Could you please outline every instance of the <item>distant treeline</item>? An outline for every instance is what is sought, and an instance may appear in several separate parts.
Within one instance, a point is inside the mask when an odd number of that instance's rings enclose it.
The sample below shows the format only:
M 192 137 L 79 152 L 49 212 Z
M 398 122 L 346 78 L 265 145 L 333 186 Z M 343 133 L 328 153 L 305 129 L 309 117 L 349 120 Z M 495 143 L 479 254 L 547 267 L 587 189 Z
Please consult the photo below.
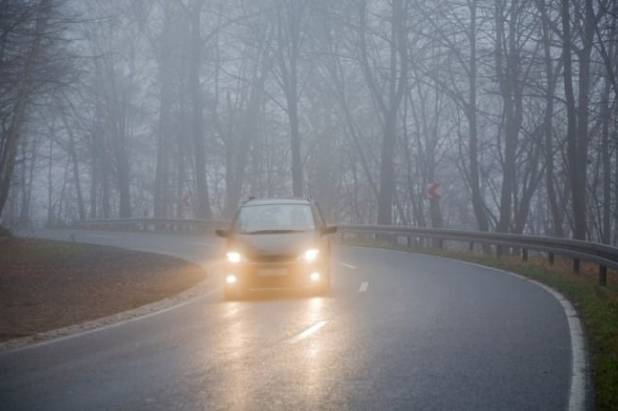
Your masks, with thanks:
M 331 219 L 343 222 L 439 226 L 565 236 L 616 244 L 618 240 L 618 26 L 618 2 L 613 0 L 6 0 L 0 1 L 0 211 L 3 224 L 63 224 L 82 219 L 126 217 L 227 218 L 248 195 L 314 197 Z

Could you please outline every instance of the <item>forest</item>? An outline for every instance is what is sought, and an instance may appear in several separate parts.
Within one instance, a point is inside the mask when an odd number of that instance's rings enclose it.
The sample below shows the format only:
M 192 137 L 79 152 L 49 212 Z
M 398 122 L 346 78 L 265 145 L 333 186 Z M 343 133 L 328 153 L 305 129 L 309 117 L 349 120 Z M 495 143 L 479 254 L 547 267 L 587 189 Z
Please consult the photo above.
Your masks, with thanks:
M 330 221 L 339 223 L 408 225 L 558 236 L 618 245 L 618 1 L 607 0 L 0 0 L 0 222 L 6 226 L 65 226 L 81 220 L 136 217 L 163 218 L 229 219 L 247 197 L 299 197 L 315 199 Z

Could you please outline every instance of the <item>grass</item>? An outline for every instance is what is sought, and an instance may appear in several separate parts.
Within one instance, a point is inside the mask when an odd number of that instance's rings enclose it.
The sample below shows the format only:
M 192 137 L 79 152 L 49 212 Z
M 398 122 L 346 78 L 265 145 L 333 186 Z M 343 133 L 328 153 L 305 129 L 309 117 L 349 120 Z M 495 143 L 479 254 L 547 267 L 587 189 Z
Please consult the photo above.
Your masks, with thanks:
M 387 248 L 453 258 L 476 263 L 517 273 L 545 284 L 560 292 L 573 303 L 579 313 L 586 331 L 594 390 L 594 402 L 597 410 L 618 410 L 618 272 L 608 272 L 608 286 L 604 287 L 598 286 L 596 282 L 596 266 L 589 264 L 583 264 L 581 274 L 575 274 L 571 271 L 570 260 L 557 258 L 554 266 L 549 266 L 544 258 L 530 256 L 528 263 L 522 263 L 520 259 L 512 256 L 499 258 L 467 252 L 442 250 L 429 248 L 414 248 L 377 241 L 346 240 L 346 244 Z
M 171 257 L 102 246 L 33 239 L 4 239 L 0 240 L 0 341 L 35 335 L 39 333 L 104 317 L 148 304 L 179 293 L 199 283 L 204 277 L 204 270 L 199 266 Z
M 6 253 L 0 253 L 0 266 L 7 264 L 29 264 L 31 265 L 64 263 L 68 259 L 72 259 L 92 249 L 92 245 L 57 241 L 35 240 L 30 240 L 26 241 L 11 241 L 6 243 Z
M 12 238 L 12 235 L 11 231 L 7 228 L 1 225 L 0 226 L 0 240 Z

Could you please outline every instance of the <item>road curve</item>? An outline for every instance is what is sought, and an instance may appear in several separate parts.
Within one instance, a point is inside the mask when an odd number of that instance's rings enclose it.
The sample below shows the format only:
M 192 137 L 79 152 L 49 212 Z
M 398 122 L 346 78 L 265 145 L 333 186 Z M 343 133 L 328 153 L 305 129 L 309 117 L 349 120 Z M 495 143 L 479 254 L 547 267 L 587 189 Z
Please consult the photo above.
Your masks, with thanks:
M 0 408 L 4 410 L 167 409 L 310 409 L 565 410 L 568 406 L 571 372 L 571 346 L 568 322 L 560 302 L 540 287 L 504 273 L 443 258 L 394 251 L 338 246 L 335 250 L 333 293 L 328 298 L 281 295 L 266 295 L 239 302 L 224 302 L 219 291 L 160 314 L 37 346 L 0 353 Z M 202 263 L 213 257 L 220 245 L 214 240 L 192 237 L 139 234 L 79 232 L 76 240 L 172 254 Z M 51 237 L 67 236 L 66 232 L 46 232 Z

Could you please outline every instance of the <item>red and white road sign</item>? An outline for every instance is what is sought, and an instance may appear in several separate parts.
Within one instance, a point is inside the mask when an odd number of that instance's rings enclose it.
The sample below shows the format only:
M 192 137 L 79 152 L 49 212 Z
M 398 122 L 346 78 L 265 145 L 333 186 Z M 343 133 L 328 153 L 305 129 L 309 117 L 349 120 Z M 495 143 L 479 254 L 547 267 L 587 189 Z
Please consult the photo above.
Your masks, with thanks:
M 191 196 L 190 193 L 184 193 L 184 195 L 182 197 L 182 202 L 183 206 L 188 207 L 190 207 L 191 203 L 190 205 Z
M 441 198 L 440 184 L 433 182 L 427 185 L 425 194 L 427 198 L 431 200 L 437 200 Z

